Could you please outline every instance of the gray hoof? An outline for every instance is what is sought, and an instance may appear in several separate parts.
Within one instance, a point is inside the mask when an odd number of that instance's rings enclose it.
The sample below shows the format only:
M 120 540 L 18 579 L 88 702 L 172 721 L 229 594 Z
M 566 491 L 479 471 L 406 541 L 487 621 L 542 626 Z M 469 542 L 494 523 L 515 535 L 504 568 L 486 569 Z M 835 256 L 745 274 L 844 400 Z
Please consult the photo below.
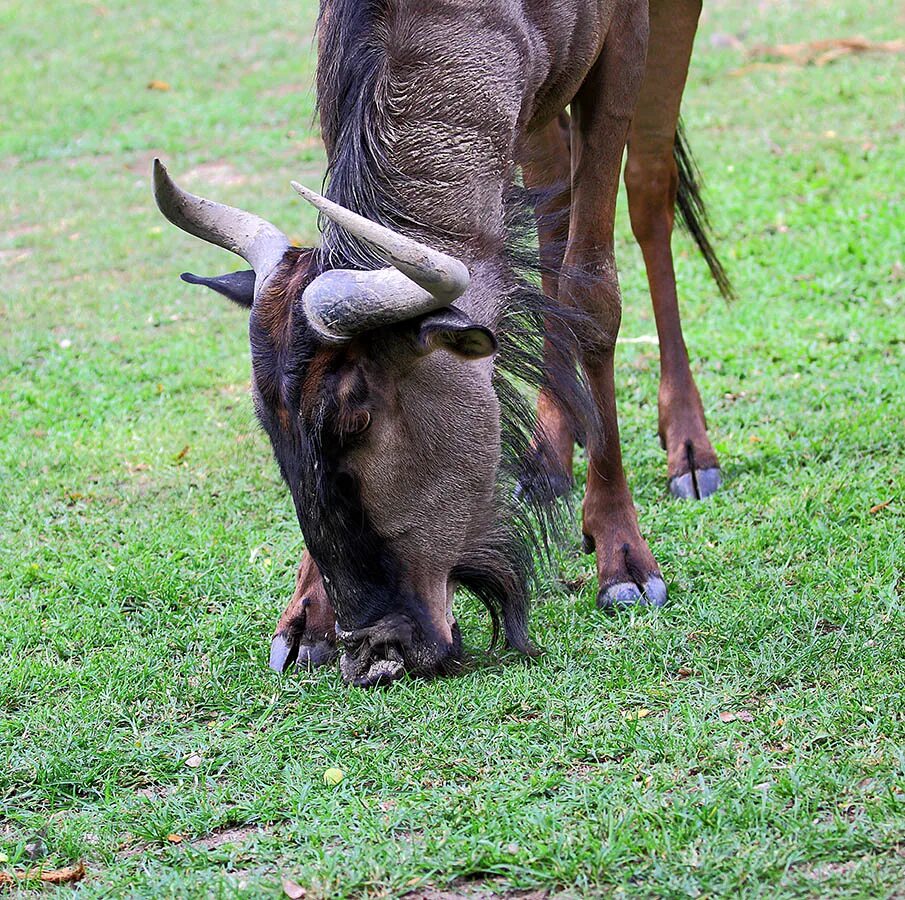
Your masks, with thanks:
M 663 579 L 658 576 L 651 576 L 645 584 L 642 600 L 642 604 L 651 606 L 655 608 L 661 608 L 667 603 L 667 588 Z
M 283 673 L 294 663 L 301 668 L 310 670 L 327 664 L 333 661 L 336 655 L 336 648 L 327 641 L 312 642 L 301 639 L 295 639 L 284 633 L 279 633 L 272 638 L 270 653 L 269 667 L 277 673 Z
M 657 575 L 649 577 L 642 588 L 633 582 L 622 582 L 600 589 L 597 598 L 597 606 L 603 610 L 612 611 L 629 608 L 636 605 L 659 608 L 666 604 L 667 592 L 665 582 Z
M 337 651 L 335 646 L 327 641 L 319 641 L 314 643 L 303 642 L 299 645 L 296 663 L 297 667 L 311 670 L 329 664 L 335 659 Z
M 272 639 L 270 651 L 269 667 L 277 673 L 283 673 L 295 661 L 299 651 L 299 647 L 297 642 L 291 641 L 283 634 L 277 634 Z
M 718 467 L 703 469 L 697 469 L 679 476 L 675 476 L 669 479 L 669 491 L 675 497 L 681 499 L 703 499 L 715 493 L 722 483 L 721 471 Z

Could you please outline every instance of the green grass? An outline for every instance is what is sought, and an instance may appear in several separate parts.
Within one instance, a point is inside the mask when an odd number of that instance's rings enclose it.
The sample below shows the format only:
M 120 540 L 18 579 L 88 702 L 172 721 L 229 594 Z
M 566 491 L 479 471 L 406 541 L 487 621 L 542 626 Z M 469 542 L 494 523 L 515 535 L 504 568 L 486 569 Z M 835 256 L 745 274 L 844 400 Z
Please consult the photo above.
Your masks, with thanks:
M 465 606 L 460 618 L 478 664 L 462 678 L 368 692 L 344 688 L 335 670 L 276 676 L 265 668 L 269 634 L 290 592 L 301 544 L 290 501 L 250 411 L 246 317 L 224 301 L 177 281 L 178 271 L 223 272 L 231 260 L 168 226 L 151 204 L 149 159 L 160 153 L 189 187 L 260 212 L 303 241 L 315 240 L 314 218 L 287 185 L 291 177 L 318 184 L 324 157 L 313 131 L 313 2 L 40 4 L 9 0 L 0 10 L 4 70 L 0 85 L 0 318 L 4 335 L 0 360 L 0 835 L 1 871 L 26 867 L 25 844 L 42 833 L 48 867 L 86 860 L 82 896 L 278 896 L 283 873 L 323 897 L 390 896 L 466 878 L 497 891 L 525 888 L 632 896 L 888 897 L 905 890 L 905 617 L 902 600 L 905 415 L 903 349 L 903 62 L 895 56 L 847 56 L 825 67 L 764 68 L 733 75 L 746 59 L 714 34 L 737 34 L 747 44 L 852 35 L 892 39 L 903 21 L 895 2 L 714 2 L 706 9 L 684 110 L 690 137 L 708 181 L 711 210 L 741 299 L 724 305 L 686 239 L 677 242 L 686 332 L 727 486 L 700 506 L 666 498 L 664 457 L 656 441 L 657 348 L 629 342 L 619 350 L 620 401 L 626 460 L 642 523 L 671 588 L 668 609 L 609 618 L 595 610 L 593 579 L 574 591 L 552 583 L 533 609 L 533 632 L 548 652 L 536 665 L 480 652 L 489 631 L 478 609 Z M 618 237 L 629 338 L 655 333 L 641 266 L 622 209 Z M 593 571 L 592 559 L 579 555 L 576 546 L 559 560 L 564 580 L 574 583 Z M 346 772 L 338 787 L 321 781 L 329 765 Z

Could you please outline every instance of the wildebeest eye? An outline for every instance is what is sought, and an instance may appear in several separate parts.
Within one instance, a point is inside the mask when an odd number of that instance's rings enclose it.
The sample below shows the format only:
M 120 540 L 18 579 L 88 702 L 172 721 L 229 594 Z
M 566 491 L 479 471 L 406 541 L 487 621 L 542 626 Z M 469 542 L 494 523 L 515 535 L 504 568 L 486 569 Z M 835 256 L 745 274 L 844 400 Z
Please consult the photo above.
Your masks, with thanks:
M 368 410 L 359 408 L 344 412 L 340 417 L 338 430 L 343 437 L 354 437 L 362 434 L 370 427 L 371 421 L 371 415 Z
M 370 427 L 371 421 L 371 415 L 369 411 L 364 409 L 356 411 L 353 417 L 354 420 L 352 429 L 352 433 L 359 434 L 365 431 Z

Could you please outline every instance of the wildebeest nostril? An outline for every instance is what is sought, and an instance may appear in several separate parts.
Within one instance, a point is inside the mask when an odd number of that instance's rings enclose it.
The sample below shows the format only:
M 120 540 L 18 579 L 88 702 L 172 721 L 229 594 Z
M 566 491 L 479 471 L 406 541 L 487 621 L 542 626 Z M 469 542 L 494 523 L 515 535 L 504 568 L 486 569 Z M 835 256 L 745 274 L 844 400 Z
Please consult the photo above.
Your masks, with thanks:
M 365 687 L 389 684 L 403 675 L 405 666 L 404 647 L 379 624 L 373 628 L 352 632 L 338 631 L 338 639 L 344 649 L 340 662 L 341 673 L 345 682 L 361 687 Z
M 425 634 L 417 622 L 403 614 L 393 614 L 368 627 L 352 631 L 337 630 L 337 638 L 343 649 L 340 666 L 345 683 L 361 687 L 385 685 L 397 680 L 406 672 L 418 676 L 431 677 L 456 671 L 461 660 L 461 638 L 457 626 L 454 626 L 452 644 Z

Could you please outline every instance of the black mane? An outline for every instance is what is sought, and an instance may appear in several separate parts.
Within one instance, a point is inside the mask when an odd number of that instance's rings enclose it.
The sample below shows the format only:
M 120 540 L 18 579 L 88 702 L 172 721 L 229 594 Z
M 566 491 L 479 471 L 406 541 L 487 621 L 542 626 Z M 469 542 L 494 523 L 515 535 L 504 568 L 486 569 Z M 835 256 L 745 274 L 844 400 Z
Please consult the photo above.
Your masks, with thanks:
M 328 158 L 326 197 L 380 224 L 402 230 L 410 222 L 393 195 L 394 170 L 387 154 L 383 132 L 385 123 L 378 100 L 379 88 L 386 64 L 385 43 L 387 0 L 322 0 L 318 25 L 320 48 L 317 78 L 317 107 Z M 374 270 L 386 264 L 369 246 L 325 220 L 322 224 L 321 269 L 342 267 Z

